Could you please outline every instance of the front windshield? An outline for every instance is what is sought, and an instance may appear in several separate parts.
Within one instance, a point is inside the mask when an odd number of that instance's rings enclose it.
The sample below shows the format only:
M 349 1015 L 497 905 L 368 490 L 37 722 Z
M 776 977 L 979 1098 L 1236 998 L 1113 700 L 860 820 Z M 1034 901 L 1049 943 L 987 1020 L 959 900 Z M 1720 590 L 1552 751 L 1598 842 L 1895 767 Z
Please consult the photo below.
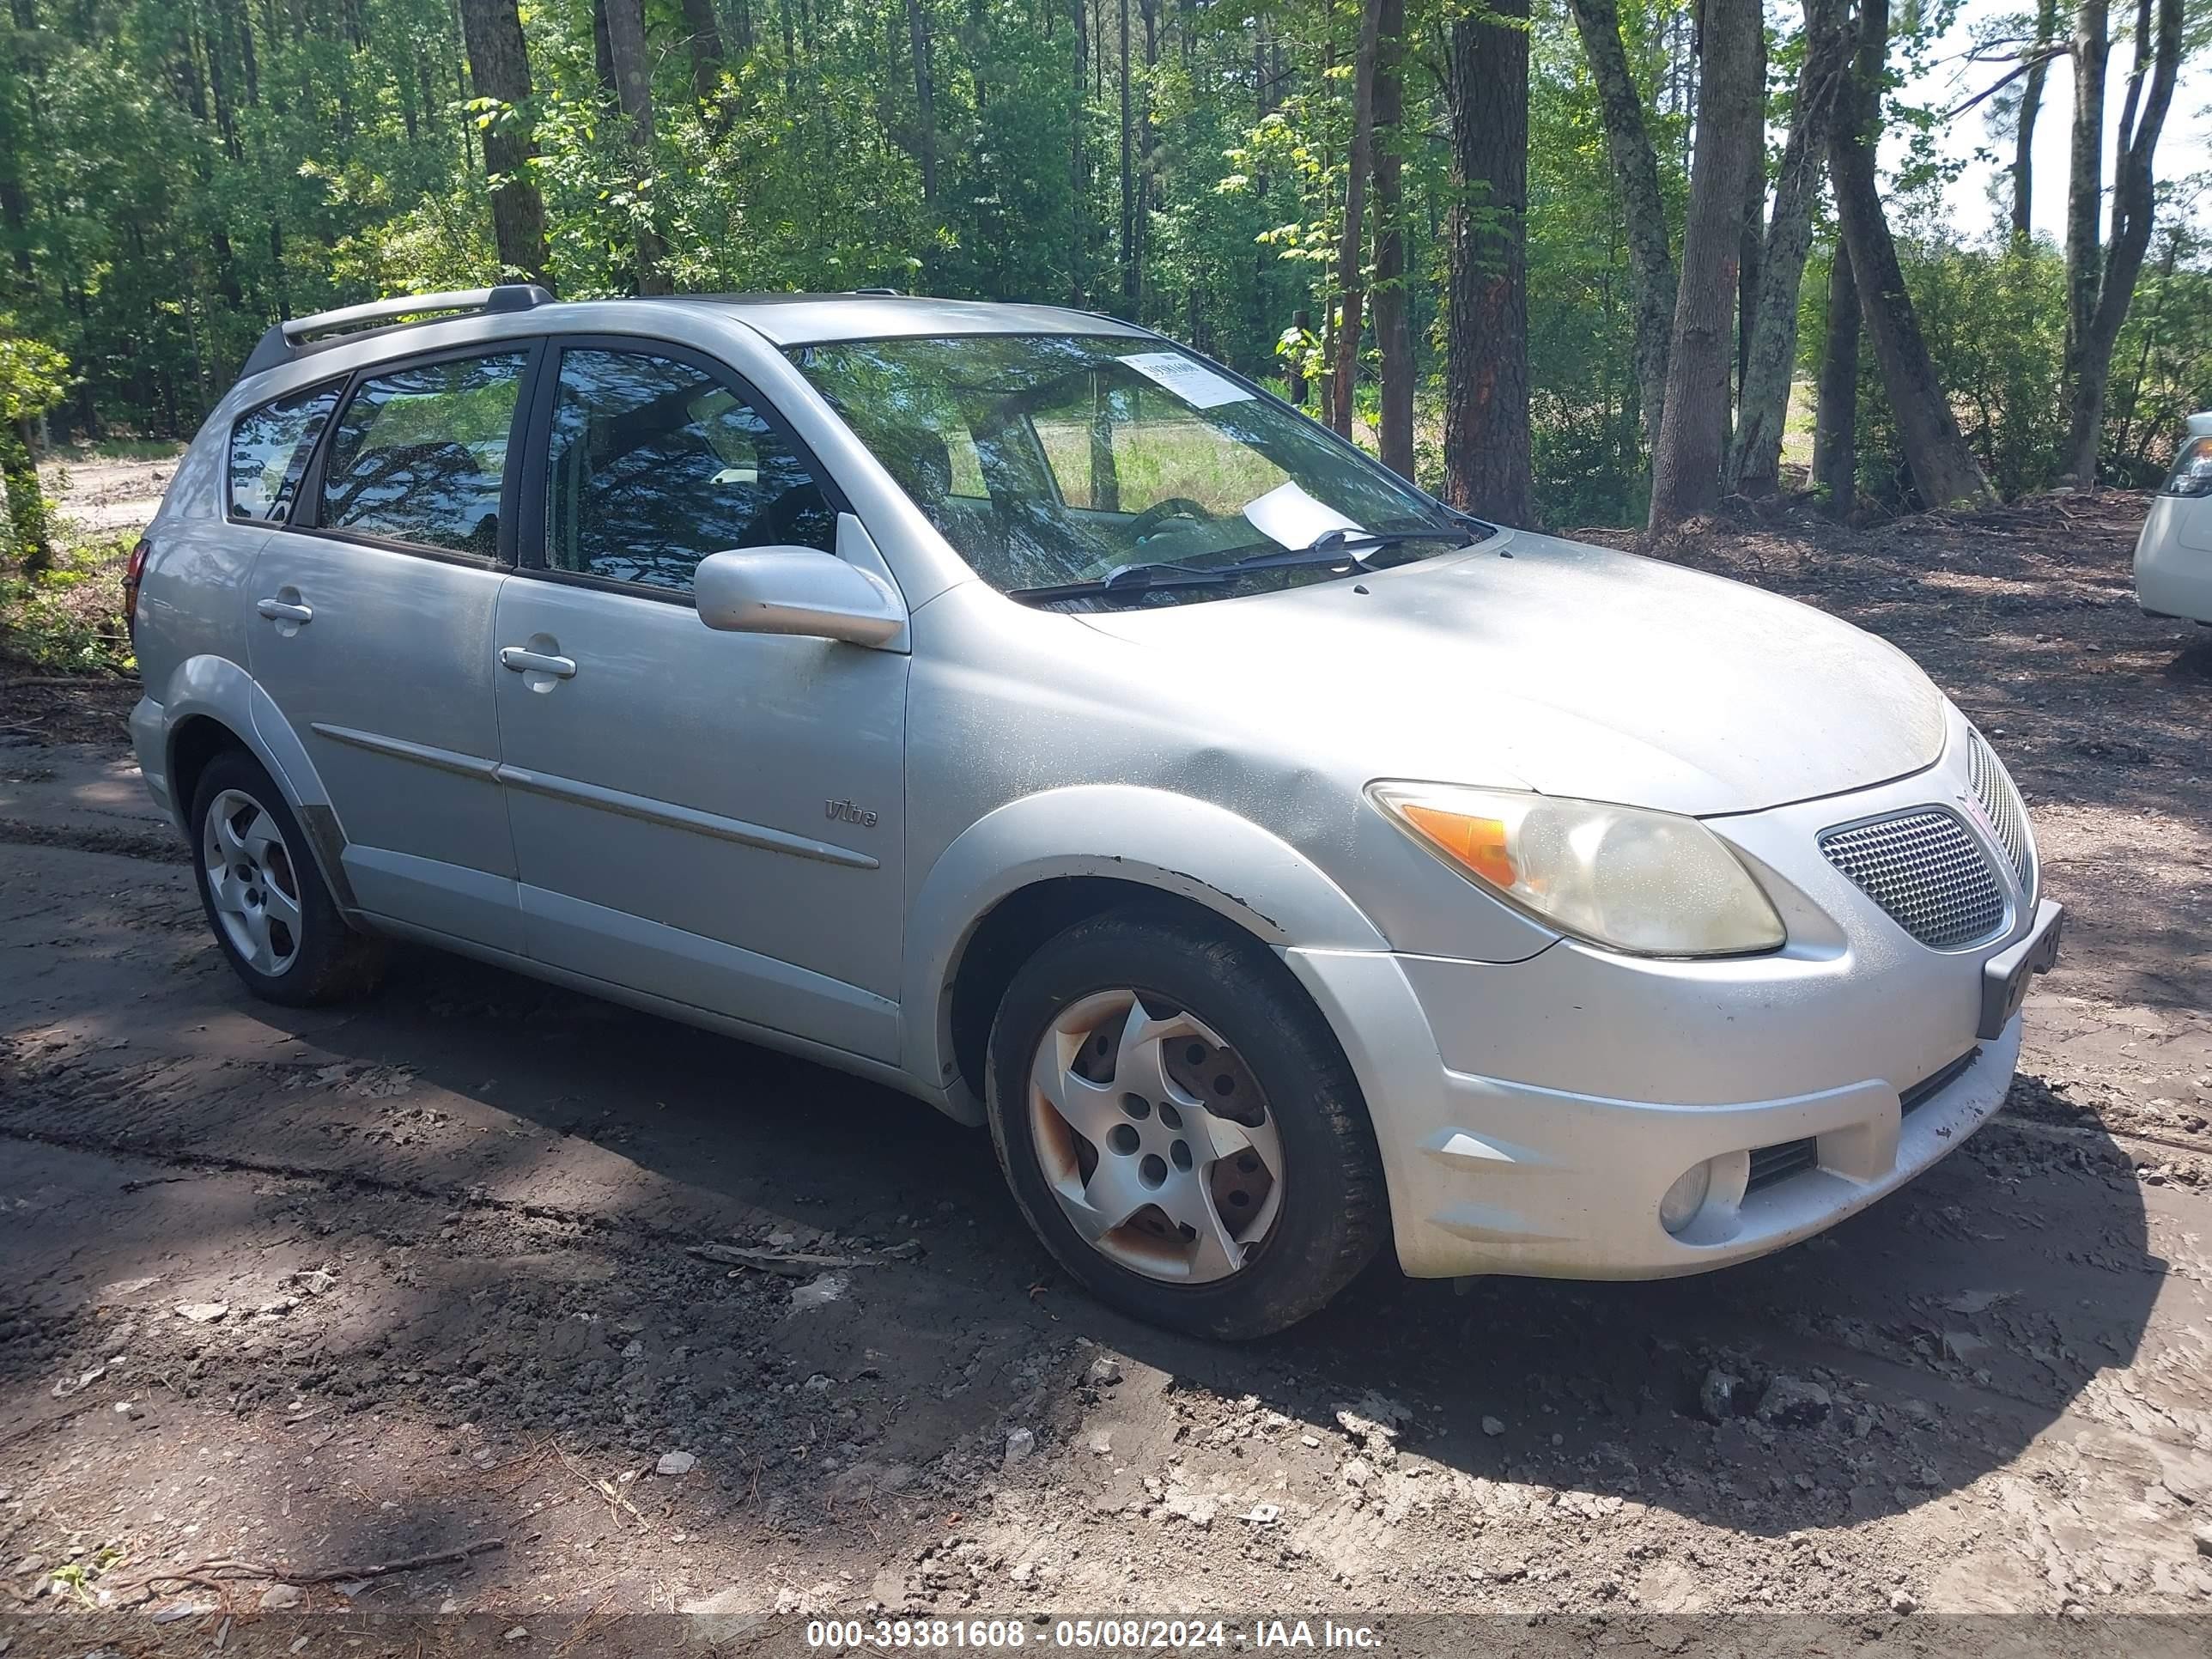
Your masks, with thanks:
M 791 357 L 976 573 L 1000 592 L 1058 598 L 1043 591 L 1096 581 L 1137 566 L 1213 573 L 1242 561 L 1309 547 L 1320 538 L 1412 537 L 1407 543 L 1360 549 L 1362 562 L 1394 563 L 1463 545 L 1479 532 L 1328 432 L 1189 354 L 1142 337 L 979 336 L 841 342 L 793 349 Z M 1177 586 L 1172 580 L 1127 595 L 1133 602 L 1174 602 L 1331 577 L 1352 568 L 1342 559 L 1331 565 L 1252 571 L 1225 580 Z

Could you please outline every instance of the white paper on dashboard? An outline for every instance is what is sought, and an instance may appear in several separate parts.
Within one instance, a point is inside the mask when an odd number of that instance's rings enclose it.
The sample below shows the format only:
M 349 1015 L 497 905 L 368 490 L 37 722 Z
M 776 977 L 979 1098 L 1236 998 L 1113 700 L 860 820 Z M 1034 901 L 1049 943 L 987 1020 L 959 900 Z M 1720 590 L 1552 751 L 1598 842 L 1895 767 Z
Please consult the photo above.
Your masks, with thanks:
M 1288 481 L 1246 504 L 1242 513 L 1262 534 L 1288 548 L 1304 548 L 1325 532 L 1340 530 L 1362 534 L 1362 526 L 1309 495 L 1295 481 Z
M 1255 394 L 1195 361 L 1172 351 L 1139 353 L 1118 360 L 1165 388 L 1194 409 L 1205 409 L 1251 398 Z

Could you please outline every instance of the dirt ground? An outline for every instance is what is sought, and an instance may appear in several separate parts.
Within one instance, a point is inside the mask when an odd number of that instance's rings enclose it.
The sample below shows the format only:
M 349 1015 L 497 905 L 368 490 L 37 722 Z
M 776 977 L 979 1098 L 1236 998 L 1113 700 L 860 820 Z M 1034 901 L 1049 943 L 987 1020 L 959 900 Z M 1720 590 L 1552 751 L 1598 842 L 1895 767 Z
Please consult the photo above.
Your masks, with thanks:
M 2022 1075 L 2002 1115 L 1929 1176 L 1829 1236 L 1742 1269 L 1668 1284 L 1409 1283 L 1386 1264 L 1309 1325 L 1243 1349 L 1170 1338 L 1098 1309 L 1055 1273 L 1003 1193 L 985 1139 L 878 1088 L 453 959 L 409 953 L 371 1002 L 299 1015 L 246 1000 L 211 945 L 173 839 L 136 793 L 112 690 L 0 692 L 0 1652 L 233 1647 L 368 1653 L 405 1629 L 530 1651 L 750 1643 L 814 1616 L 1300 1615 L 1506 1614 L 1577 1637 L 1653 1614 L 1818 1614 L 1860 1649 L 1949 1613 L 2069 1619 L 2203 1612 L 2212 1594 L 2212 812 L 2204 764 L 2212 637 L 2136 611 L 2126 558 L 2143 503 L 2122 495 L 1845 532 L 1809 520 L 1698 526 L 1669 555 L 1825 605 L 1914 654 L 1997 742 L 2033 803 L 2050 890 L 2073 911 L 2065 959 L 2032 997 Z
M 49 494 L 62 502 L 65 516 L 80 530 L 106 534 L 141 528 L 152 519 L 185 446 L 150 441 L 125 441 L 116 453 L 101 446 L 89 446 L 41 460 L 40 471 Z

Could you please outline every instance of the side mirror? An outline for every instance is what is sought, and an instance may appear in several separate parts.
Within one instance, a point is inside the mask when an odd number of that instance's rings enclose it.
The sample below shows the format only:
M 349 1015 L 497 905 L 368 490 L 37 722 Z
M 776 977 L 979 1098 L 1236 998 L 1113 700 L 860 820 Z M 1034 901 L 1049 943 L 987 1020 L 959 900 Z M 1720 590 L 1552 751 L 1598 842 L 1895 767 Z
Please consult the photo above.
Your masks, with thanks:
M 890 644 L 907 625 L 907 611 L 898 596 L 882 580 L 833 554 L 795 546 L 773 546 L 721 551 L 702 559 L 694 574 L 693 590 L 698 614 L 705 626 L 721 631 L 821 637 L 878 649 Z

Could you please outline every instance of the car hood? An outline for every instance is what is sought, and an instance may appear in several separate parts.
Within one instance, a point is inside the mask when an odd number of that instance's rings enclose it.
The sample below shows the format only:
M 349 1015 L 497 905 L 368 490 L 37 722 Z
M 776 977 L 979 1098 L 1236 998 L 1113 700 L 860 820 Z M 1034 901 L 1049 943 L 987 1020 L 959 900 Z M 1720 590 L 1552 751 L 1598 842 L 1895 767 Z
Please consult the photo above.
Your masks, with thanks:
M 1708 816 L 1746 811 L 1871 786 L 1933 764 L 1944 744 L 1944 698 L 1920 669 L 1892 645 L 1815 610 L 1758 589 L 1662 562 L 1522 532 L 1502 532 L 1467 551 L 1365 576 L 1235 599 L 1084 614 L 1082 621 L 1108 635 L 1173 656 L 1159 671 L 1218 714 L 1233 711 L 1297 750 L 1350 758 L 1366 775 L 1509 787 Z

